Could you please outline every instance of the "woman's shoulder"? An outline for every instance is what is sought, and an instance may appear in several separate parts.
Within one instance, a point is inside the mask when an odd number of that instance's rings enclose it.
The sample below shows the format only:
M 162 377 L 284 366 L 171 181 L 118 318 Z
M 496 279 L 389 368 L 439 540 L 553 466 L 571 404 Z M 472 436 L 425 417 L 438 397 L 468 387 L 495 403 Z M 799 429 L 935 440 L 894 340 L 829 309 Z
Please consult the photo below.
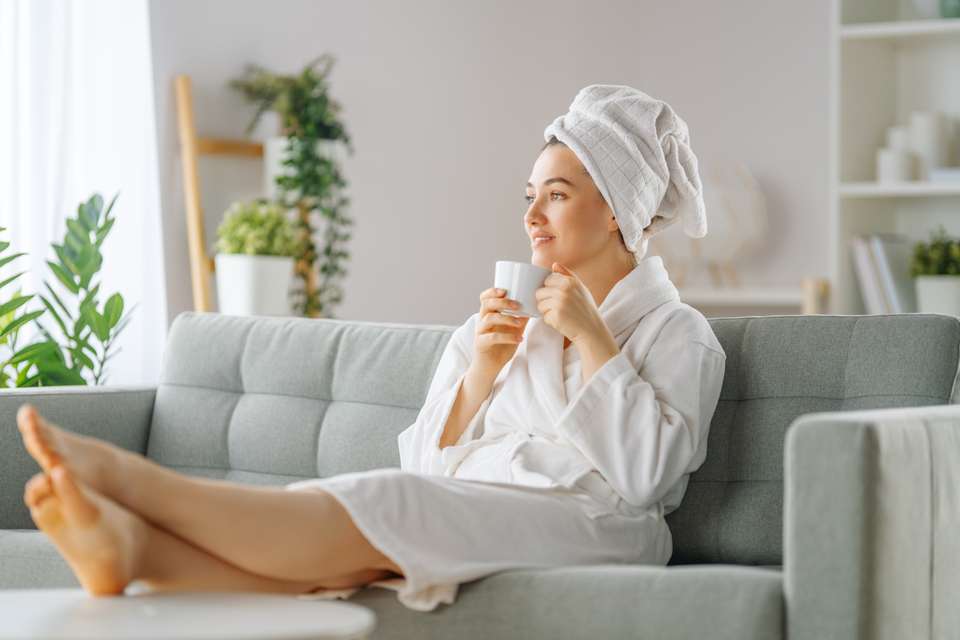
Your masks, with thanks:
M 658 339 L 681 340 L 697 342 L 725 357 L 725 352 L 708 319 L 697 309 L 679 300 L 673 300 L 659 306 L 644 319 L 654 326 L 658 332 Z

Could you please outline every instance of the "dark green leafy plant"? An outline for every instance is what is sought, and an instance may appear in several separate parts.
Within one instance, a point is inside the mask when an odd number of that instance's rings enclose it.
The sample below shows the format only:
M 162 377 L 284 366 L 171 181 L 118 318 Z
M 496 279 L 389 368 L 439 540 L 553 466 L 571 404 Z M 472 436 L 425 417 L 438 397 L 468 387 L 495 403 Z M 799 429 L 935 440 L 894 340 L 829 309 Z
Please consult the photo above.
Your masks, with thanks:
M 103 198 L 97 193 L 78 207 L 77 216 L 66 220 L 67 232 L 62 244 L 52 244 L 57 260 L 48 260 L 47 264 L 55 276 L 63 292 L 63 297 L 45 280 L 46 295 L 39 294 L 43 305 L 55 322 L 65 340 L 61 343 L 57 341 L 52 332 L 37 320 L 37 324 L 49 342 L 56 346 L 55 351 L 48 347 L 43 360 L 38 362 L 42 384 L 85 384 L 84 370 L 88 370 L 94 384 L 101 384 L 104 379 L 106 362 L 121 350 L 111 351 L 117 337 L 129 321 L 133 307 L 123 317 L 124 301 L 119 293 L 110 294 L 101 308 L 98 302 L 101 283 L 93 283 L 102 265 L 101 245 L 115 222 L 110 213 L 119 194 L 115 195 L 105 212 Z M 99 345 L 92 344 L 93 338 Z
M 8 354 L 5 359 L 0 360 L 0 388 L 31 386 L 30 373 L 36 370 L 33 359 L 43 355 L 52 348 L 45 343 L 29 345 L 17 351 L 17 342 L 19 331 L 25 325 L 43 314 L 44 310 L 26 311 L 18 315 L 18 311 L 33 298 L 35 294 L 21 295 L 21 289 L 17 288 L 10 299 L 0 304 L 0 353 Z M 0 268 L 26 253 L 23 252 L 2 256 L 11 243 L 2 240 L 0 244 Z M 16 281 L 25 272 L 20 272 L 0 282 L 0 290 Z M 5 227 L 0 227 L 0 231 L 6 231 Z
M 296 307 L 303 315 L 333 317 L 330 308 L 343 300 L 343 292 L 336 280 L 348 273 L 342 265 L 350 254 L 340 245 L 351 237 L 346 228 L 354 223 L 343 211 L 350 200 L 340 194 L 346 184 L 334 159 L 320 153 L 318 142 L 325 140 L 342 140 L 351 154 L 353 150 L 349 135 L 338 117 L 340 106 L 328 94 L 327 77 L 334 61 L 332 56 L 325 54 L 308 64 L 298 75 L 279 75 L 257 65 L 248 65 L 243 76 L 230 82 L 230 86 L 236 89 L 257 106 L 257 111 L 248 129 L 249 134 L 265 111 L 275 111 L 280 116 L 282 132 L 288 139 L 282 166 L 291 168 L 290 175 L 279 175 L 276 179 L 282 205 L 298 211 L 296 223 L 301 249 L 295 268 L 302 282 L 294 293 Z M 318 252 L 314 242 L 315 228 L 313 218 L 318 215 L 326 219 L 323 248 Z M 318 258 L 321 283 L 315 283 Z
M 945 227 L 941 224 L 936 231 L 931 233 L 930 243 L 919 242 L 915 244 L 911 264 L 911 277 L 925 275 L 960 275 L 960 238 L 952 237 L 947 234 Z

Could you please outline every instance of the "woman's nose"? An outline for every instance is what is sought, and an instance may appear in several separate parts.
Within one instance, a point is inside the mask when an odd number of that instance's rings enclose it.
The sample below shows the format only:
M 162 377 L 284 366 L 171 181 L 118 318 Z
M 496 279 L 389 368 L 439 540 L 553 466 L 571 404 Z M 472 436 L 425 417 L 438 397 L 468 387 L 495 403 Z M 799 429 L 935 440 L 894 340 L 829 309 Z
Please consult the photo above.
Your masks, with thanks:
M 546 221 L 546 217 L 541 213 L 538 199 L 530 203 L 530 204 L 524 217 L 524 222 L 529 225 L 531 222 L 536 221 L 542 223 Z

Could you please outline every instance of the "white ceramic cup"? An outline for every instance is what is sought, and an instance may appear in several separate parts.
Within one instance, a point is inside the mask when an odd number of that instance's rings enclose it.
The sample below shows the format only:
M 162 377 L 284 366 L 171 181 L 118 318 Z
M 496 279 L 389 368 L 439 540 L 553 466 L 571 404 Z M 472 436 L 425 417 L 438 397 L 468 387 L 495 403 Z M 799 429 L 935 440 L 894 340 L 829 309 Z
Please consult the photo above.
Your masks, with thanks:
M 513 310 L 500 310 L 503 314 L 518 317 L 540 317 L 541 315 L 537 308 L 537 301 L 535 295 L 536 290 L 543 286 L 544 282 L 551 270 L 530 263 L 509 261 L 497 261 L 495 267 L 495 274 L 494 287 L 506 290 L 506 298 L 518 301 L 521 305 L 521 309 Z

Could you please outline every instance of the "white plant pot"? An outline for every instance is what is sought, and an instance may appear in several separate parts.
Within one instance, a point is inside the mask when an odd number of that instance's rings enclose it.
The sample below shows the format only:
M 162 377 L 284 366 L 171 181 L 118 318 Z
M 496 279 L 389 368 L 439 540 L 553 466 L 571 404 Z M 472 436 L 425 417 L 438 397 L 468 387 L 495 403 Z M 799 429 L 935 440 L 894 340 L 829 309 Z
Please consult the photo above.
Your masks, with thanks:
M 289 300 L 289 291 L 294 272 L 294 257 L 233 254 L 216 254 L 215 265 L 219 313 L 237 315 L 293 316 L 292 306 Z
M 918 307 L 918 312 L 925 313 L 933 313 L 956 316 L 960 316 L 960 275 L 927 275 L 915 277 Z
M 289 167 L 283 167 L 282 163 L 288 142 L 288 138 L 281 136 L 273 136 L 264 141 L 264 194 L 267 199 L 273 200 L 277 197 L 278 188 L 275 180 L 278 175 L 290 175 L 293 170 Z M 317 153 L 322 157 L 332 158 L 341 168 L 346 155 L 346 147 L 344 142 L 340 140 L 318 140 L 317 145 Z

